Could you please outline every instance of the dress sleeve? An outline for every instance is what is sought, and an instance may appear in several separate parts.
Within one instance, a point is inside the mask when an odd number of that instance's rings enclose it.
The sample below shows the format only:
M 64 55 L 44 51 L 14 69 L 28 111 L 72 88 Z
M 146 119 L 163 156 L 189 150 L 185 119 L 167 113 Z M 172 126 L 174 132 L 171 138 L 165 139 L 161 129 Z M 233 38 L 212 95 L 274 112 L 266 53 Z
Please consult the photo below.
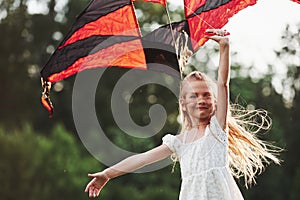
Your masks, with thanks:
M 174 153 L 178 152 L 176 150 L 176 143 L 175 145 L 176 141 L 176 136 L 169 134 L 166 135 L 162 138 L 163 144 L 167 145 L 170 150 Z
M 219 140 L 223 143 L 228 144 L 228 135 L 221 127 L 215 115 L 214 114 L 211 118 L 210 124 L 210 128 L 212 132 L 217 138 Z

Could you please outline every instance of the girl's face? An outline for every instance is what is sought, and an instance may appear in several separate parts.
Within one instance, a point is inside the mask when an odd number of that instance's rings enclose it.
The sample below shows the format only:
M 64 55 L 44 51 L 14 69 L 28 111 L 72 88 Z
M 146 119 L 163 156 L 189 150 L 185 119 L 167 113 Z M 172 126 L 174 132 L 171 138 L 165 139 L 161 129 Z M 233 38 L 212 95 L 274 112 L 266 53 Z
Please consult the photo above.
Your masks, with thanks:
M 182 108 L 184 112 L 185 110 L 193 121 L 197 120 L 198 121 L 208 121 L 214 111 L 215 107 L 215 101 L 214 97 L 212 93 L 209 89 L 206 82 L 202 80 L 190 80 L 192 81 L 188 81 L 184 84 L 182 89 L 183 97 L 181 100 Z

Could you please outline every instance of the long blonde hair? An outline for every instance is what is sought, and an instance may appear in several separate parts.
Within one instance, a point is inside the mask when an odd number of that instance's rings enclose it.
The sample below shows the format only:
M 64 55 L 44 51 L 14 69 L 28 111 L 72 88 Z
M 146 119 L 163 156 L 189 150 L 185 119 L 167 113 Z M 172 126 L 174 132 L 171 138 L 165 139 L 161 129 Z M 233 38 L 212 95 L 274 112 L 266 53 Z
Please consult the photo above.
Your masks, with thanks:
M 247 187 L 253 183 L 255 183 L 255 175 L 260 174 L 264 169 L 266 164 L 268 164 L 272 161 L 280 165 L 280 161 L 277 157 L 280 148 L 274 146 L 258 138 L 257 133 L 271 129 L 271 120 L 266 111 L 262 109 L 252 110 L 248 110 L 237 104 L 230 104 L 227 120 L 228 122 L 228 137 L 229 147 L 228 154 L 229 166 L 234 177 L 239 178 L 244 176 L 245 186 Z M 216 101 L 217 97 L 217 85 L 211 78 L 200 72 L 192 72 L 182 80 L 180 90 L 180 98 L 184 98 L 185 92 L 183 89 L 184 84 L 189 81 L 205 81 L 208 87 L 211 91 Z M 187 112 L 183 111 L 181 103 L 179 104 L 179 108 L 182 121 L 182 126 L 181 133 L 191 129 L 191 121 Z

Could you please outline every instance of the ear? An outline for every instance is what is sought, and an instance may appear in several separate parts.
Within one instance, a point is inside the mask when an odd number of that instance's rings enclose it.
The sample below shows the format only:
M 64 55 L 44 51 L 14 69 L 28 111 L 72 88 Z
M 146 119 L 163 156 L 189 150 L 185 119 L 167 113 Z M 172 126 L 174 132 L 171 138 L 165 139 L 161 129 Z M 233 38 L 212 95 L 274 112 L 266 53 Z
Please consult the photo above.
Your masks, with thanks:
M 180 98 L 179 102 L 181 106 L 182 111 L 186 111 L 185 101 L 184 100 Z
M 217 102 L 218 101 L 214 100 L 214 110 L 216 113 L 217 109 Z

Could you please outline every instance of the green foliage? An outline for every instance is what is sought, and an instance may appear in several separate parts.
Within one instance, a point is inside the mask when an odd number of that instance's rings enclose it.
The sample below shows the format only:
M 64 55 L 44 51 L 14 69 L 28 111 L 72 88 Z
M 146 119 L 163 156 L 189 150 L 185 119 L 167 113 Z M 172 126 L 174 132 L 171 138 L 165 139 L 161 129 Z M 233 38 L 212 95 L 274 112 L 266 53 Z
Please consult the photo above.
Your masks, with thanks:
M 165 167 L 167 168 L 158 171 L 149 173 L 141 174 L 129 174 L 110 181 L 106 186 L 101 194 L 102 199 L 114 200 L 115 199 L 134 200 L 132 199 L 141 200 L 153 200 L 160 199 L 171 200 L 178 199 L 179 192 L 180 188 L 180 174 L 178 169 L 173 175 L 171 172 L 171 167 Z M 111 192 L 116 191 L 118 192 Z
M 0 180 L 2 184 L 0 192 L 0 199 L 14 200 L 24 198 L 30 200 L 41 199 L 73 199 L 88 199 L 87 195 L 83 192 L 85 186 L 88 182 L 87 173 L 101 170 L 103 167 L 82 149 L 82 145 L 77 143 L 73 136 L 69 133 L 60 125 L 55 126 L 49 137 L 34 133 L 30 125 L 26 125 L 20 130 L 7 130 L 2 127 L 0 129 Z M 111 180 L 101 193 L 102 199 L 139 199 L 150 200 L 160 198 L 168 199 L 172 200 L 178 196 L 180 180 L 179 170 L 174 174 L 170 173 L 172 168 L 168 167 L 158 172 L 154 172 L 145 174 L 131 174 L 121 177 L 117 180 Z M 163 180 L 160 177 L 165 176 Z
M 0 192 L 0 199 L 12 200 L 25 198 L 29 200 L 40 199 L 87 199 L 85 194 L 83 193 L 84 187 L 88 180 L 87 175 L 87 169 L 92 170 L 101 169 L 95 160 L 83 154 L 81 148 L 76 142 L 74 138 L 60 125 L 56 126 L 49 137 L 42 136 L 34 132 L 29 125 L 25 125 L 22 130 L 8 131 L 0 127 L 0 169 L 1 173 L 0 180 L 2 184 Z
M 291 200 L 294 200 L 299 199 L 300 193 L 300 167 L 298 166 L 296 170 L 296 173 L 293 180 L 291 190 Z

